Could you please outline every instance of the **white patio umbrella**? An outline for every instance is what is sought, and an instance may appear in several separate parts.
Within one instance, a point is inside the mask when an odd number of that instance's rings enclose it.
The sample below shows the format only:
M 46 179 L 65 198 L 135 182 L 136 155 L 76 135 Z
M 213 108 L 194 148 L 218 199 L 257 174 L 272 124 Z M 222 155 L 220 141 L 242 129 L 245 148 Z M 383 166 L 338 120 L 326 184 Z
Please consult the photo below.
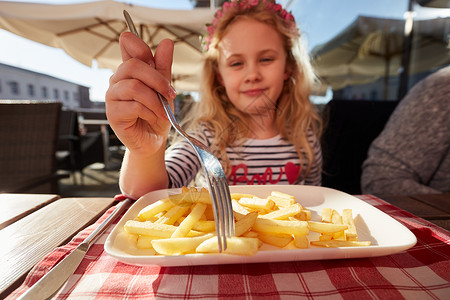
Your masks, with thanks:
M 69 55 L 78 61 L 90 67 L 95 59 L 99 67 L 115 70 L 121 62 L 120 50 L 118 44 L 119 34 L 128 30 L 123 17 L 123 10 L 126 9 L 132 17 L 143 39 L 154 49 L 162 39 L 167 38 L 172 39 L 175 43 L 173 68 L 172 73 L 174 84 L 178 91 L 193 91 L 198 89 L 199 78 L 202 62 L 201 37 L 205 31 L 204 24 L 211 21 L 214 11 L 209 8 L 198 8 L 191 10 L 165 10 L 139 6 L 108 0 L 82 3 L 58 5 L 50 4 L 24 3 L 4 1 L 0 2 L 0 27 L 15 34 L 45 45 L 63 49 Z
M 338 35 L 328 42 L 315 47 L 311 53 L 314 59 L 314 64 L 317 72 L 324 82 L 336 90 L 349 85 L 361 84 L 373 82 L 383 76 L 386 80 L 391 76 L 397 76 L 402 65 L 404 20 L 384 19 L 360 16 L 354 22 Z M 450 28 L 450 18 L 416 21 L 414 25 L 413 50 L 414 50 L 410 65 L 410 74 L 419 73 L 432 70 L 437 67 L 450 63 L 450 58 L 448 44 L 448 32 Z

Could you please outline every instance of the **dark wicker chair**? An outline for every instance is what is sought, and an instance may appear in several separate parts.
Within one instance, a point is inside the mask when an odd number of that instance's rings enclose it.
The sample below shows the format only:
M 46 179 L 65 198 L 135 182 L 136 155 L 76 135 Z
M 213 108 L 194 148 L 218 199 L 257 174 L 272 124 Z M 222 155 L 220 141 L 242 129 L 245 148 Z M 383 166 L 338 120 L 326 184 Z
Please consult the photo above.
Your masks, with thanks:
M 352 194 L 361 194 L 360 180 L 362 171 L 362 164 L 366 158 L 369 147 L 373 140 L 379 135 L 397 104 L 397 101 L 342 100 L 331 100 L 323 109 L 324 130 L 321 141 L 323 154 L 323 164 L 322 185 Z
M 56 155 L 57 161 L 57 168 L 60 170 L 70 171 L 75 184 L 78 183 L 75 175 L 78 171 L 81 177 L 81 183 L 83 183 L 84 175 L 83 170 L 85 167 L 97 162 L 103 162 L 103 153 L 102 134 L 100 130 L 96 131 L 91 131 L 81 135 L 79 130 L 78 115 L 77 111 L 67 110 L 62 110 L 60 118 L 59 139 L 58 139 Z
M 19 193 L 45 193 L 58 194 L 58 180 L 70 175 L 57 173 L 55 155 L 61 107 L 61 103 L 51 102 L 25 101 L 15 100 L 0 100 L 0 192 Z

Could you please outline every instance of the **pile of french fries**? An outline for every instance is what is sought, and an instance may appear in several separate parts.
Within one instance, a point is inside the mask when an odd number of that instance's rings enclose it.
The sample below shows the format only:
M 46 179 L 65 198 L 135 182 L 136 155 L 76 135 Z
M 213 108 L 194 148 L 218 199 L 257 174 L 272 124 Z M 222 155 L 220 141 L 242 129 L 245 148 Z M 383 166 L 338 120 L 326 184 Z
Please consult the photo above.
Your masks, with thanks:
M 253 256 L 264 243 L 281 248 L 307 248 L 311 245 L 325 247 L 342 247 L 369 246 L 371 241 L 359 241 L 351 209 L 344 209 L 341 216 L 336 210 L 329 208 L 323 208 L 321 221 L 311 221 L 311 211 L 296 202 L 295 197 L 284 193 L 274 191 L 266 198 L 260 198 L 250 194 L 231 193 L 235 224 L 235 236 L 227 239 L 227 248 L 223 253 Z M 128 220 L 124 226 L 124 230 L 135 238 L 136 247 L 140 249 L 152 249 L 155 255 L 180 255 L 198 253 L 218 253 L 218 243 L 215 234 L 215 227 L 214 216 L 209 193 L 206 189 L 189 188 L 183 187 L 181 193 L 160 200 L 142 209 L 134 220 Z M 309 231 L 320 233 L 319 240 L 309 241 L 308 237 Z

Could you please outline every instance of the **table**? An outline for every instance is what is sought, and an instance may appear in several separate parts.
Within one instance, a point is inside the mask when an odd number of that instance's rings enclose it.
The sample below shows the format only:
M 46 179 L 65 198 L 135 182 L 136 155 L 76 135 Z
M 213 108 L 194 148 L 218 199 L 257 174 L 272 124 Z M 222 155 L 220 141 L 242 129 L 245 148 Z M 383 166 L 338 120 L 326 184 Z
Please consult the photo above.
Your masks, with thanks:
M 417 216 L 427 220 L 435 224 L 448 230 L 450 230 L 450 194 L 435 194 L 391 195 L 381 195 L 380 197 L 388 202 L 405 210 Z
M 0 203 L 2 207 L 0 215 L 0 221 L 2 225 L 0 232 L 0 298 L 4 297 L 20 285 L 30 269 L 46 255 L 57 247 L 65 244 L 78 232 L 96 221 L 114 202 L 114 198 L 61 198 L 57 195 L 8 194 L 0 194 Z
M 155 298 L 226 299 L 230 298 L 237 299 L 245 298 L 284 299 L 314 298 L 333 299 L 351 298 L 358 299 L 365 298 L 448 299 L 450 290 L 450 232 L 372 195 L 358 195 L 357 197 L 388 214 L 409 228 L 416 236 L 418 241 L 416 245 L 406 251 L 387 256 L 352 259 L 246 264 L 175 267 L 143 266 L 128 265 L 117 261 L 104 252 L 104 243 L 112 228 L 108 229 L 91 248 L 78 268 L 56 295 L 55 298 L 81 298 L 86 299 L 97 298 L 114 299 L 135 298 L 144 299 Z M 29 273 L 23 284 L 7 297 L 14 300 L 78 245 L 114 209 L 110 208 L 97 222 L 80 232 L 67 244 L 57 248 L 44 257 Z
M 60 198 L 58 195 L 34 194 L 0 194 L 0 207 L 2 208 L 0 211 L 0 229 L 2 229 L 27 215 L 56 200 Z

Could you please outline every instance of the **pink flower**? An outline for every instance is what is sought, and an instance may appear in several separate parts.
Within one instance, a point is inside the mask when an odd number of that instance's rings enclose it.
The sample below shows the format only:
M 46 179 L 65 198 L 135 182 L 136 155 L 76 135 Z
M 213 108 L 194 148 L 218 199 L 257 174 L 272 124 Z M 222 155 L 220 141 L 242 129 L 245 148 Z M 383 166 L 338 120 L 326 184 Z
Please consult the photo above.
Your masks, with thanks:
M 283 10 L 281 5 L 280 4 L 276 4 L 274 7 L 274 11 L 276 12 L 280 12 L 281 10 L 286 11 L 284 10 Z
M 228 8 L 232 7 L 233 4 L 230 2 L 225 2 L 222 7 L 223 11 L 225 12 Z
M 207 26 L 207 32 L 209 35 L 213 35 L 215 30 L 213 26 L 209 25 L 211 26 Z

